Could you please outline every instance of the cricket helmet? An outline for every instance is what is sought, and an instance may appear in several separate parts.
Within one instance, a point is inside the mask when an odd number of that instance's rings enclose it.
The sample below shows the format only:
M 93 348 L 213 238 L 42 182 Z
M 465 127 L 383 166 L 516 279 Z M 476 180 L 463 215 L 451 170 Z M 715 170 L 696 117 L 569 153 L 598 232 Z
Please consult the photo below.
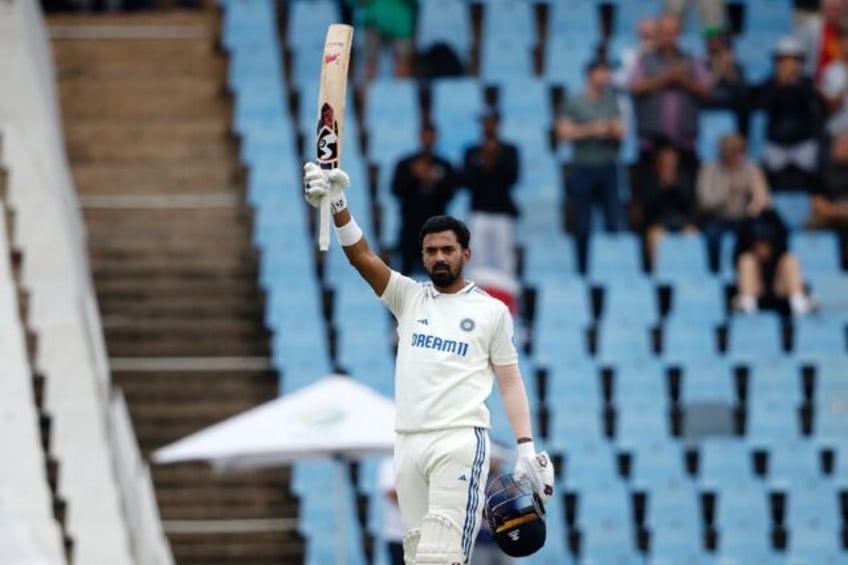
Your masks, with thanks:
M 546 537 L 545 510 L 541 501 L 532 489 L 530 481 L 525 477 L 517 481 L 511 474 L 503 474 L 490 482 L 486 490 L 486 516 L 493 538 L 502 551 L 510 556 L 521 557 L 533 554 L 544 545 Z

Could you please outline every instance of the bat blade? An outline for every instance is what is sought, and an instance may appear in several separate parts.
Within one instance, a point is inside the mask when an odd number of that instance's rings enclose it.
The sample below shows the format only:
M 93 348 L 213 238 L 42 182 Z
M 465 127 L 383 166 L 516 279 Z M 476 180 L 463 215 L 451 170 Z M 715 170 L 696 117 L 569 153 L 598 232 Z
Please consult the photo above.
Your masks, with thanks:
M 339 168 L 341 165 L 348 70 L 353 36 L 353 27 L 343 24 L 333 24 L 328 27 L 321 65 L 321 78 L 318 101 L 318 112 L 316 136 L 316 160 L 323 169 Z M 325 251 L 329 249 L 330 240 L 329 233 L 331 211 L 329 199 L 323 198 L 319 211 L 319 249 Z

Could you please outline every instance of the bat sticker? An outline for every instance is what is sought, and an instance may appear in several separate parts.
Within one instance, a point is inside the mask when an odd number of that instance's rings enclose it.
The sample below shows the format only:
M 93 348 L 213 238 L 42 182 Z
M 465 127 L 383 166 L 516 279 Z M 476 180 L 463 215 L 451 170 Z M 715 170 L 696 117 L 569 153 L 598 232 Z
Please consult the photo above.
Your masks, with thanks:
M 338 156 L 338 124 L 334 118 L 334 110 L 328 103 L 324 103 L 321 108 L 321 118 L 317 132 L 317 159 L 320 164 L 329 166 L 329 168 L 333 168 L 337 166 Z

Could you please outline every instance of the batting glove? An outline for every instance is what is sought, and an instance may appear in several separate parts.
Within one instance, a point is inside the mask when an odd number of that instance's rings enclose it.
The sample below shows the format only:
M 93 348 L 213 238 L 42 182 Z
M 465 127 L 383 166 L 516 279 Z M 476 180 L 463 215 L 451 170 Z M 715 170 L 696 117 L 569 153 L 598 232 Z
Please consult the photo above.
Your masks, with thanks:
M 553 495 L 554 481 L 554 472 L 553 465 L 548 455 L 545 451 L 536 454 L 534 442 L 518 443 L 518 454 L 513 474 L 516 481 L 525 477 L 529 479 L 535 493 L 539 496 L 543 503 L 547 502 Z
M 323 169 L 313 162 L 307 162 L 304 166 L 303 182 L 305 199 L 311 206 L 319 208 L 322 198 L 329 195 L 332 213 L 335 214 L 348 207 L 344 191 L 350 184 L 349 176 L 342 169 Z

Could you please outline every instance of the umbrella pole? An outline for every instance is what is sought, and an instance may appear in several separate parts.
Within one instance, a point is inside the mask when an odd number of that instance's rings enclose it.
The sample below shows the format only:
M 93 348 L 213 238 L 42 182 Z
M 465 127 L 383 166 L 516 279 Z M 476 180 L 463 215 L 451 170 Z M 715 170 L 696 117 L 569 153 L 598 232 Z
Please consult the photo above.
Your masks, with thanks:
M 336 534 L 336 565 L 345 565 L 346 557 L 346 520 L 347 514 L 345 511 L 345 491 L 344 486 L 347 479 L 344 460 L 340 457 L 336 457 L 335 461 L 337 469 L 336 494 L 337 521 Z

